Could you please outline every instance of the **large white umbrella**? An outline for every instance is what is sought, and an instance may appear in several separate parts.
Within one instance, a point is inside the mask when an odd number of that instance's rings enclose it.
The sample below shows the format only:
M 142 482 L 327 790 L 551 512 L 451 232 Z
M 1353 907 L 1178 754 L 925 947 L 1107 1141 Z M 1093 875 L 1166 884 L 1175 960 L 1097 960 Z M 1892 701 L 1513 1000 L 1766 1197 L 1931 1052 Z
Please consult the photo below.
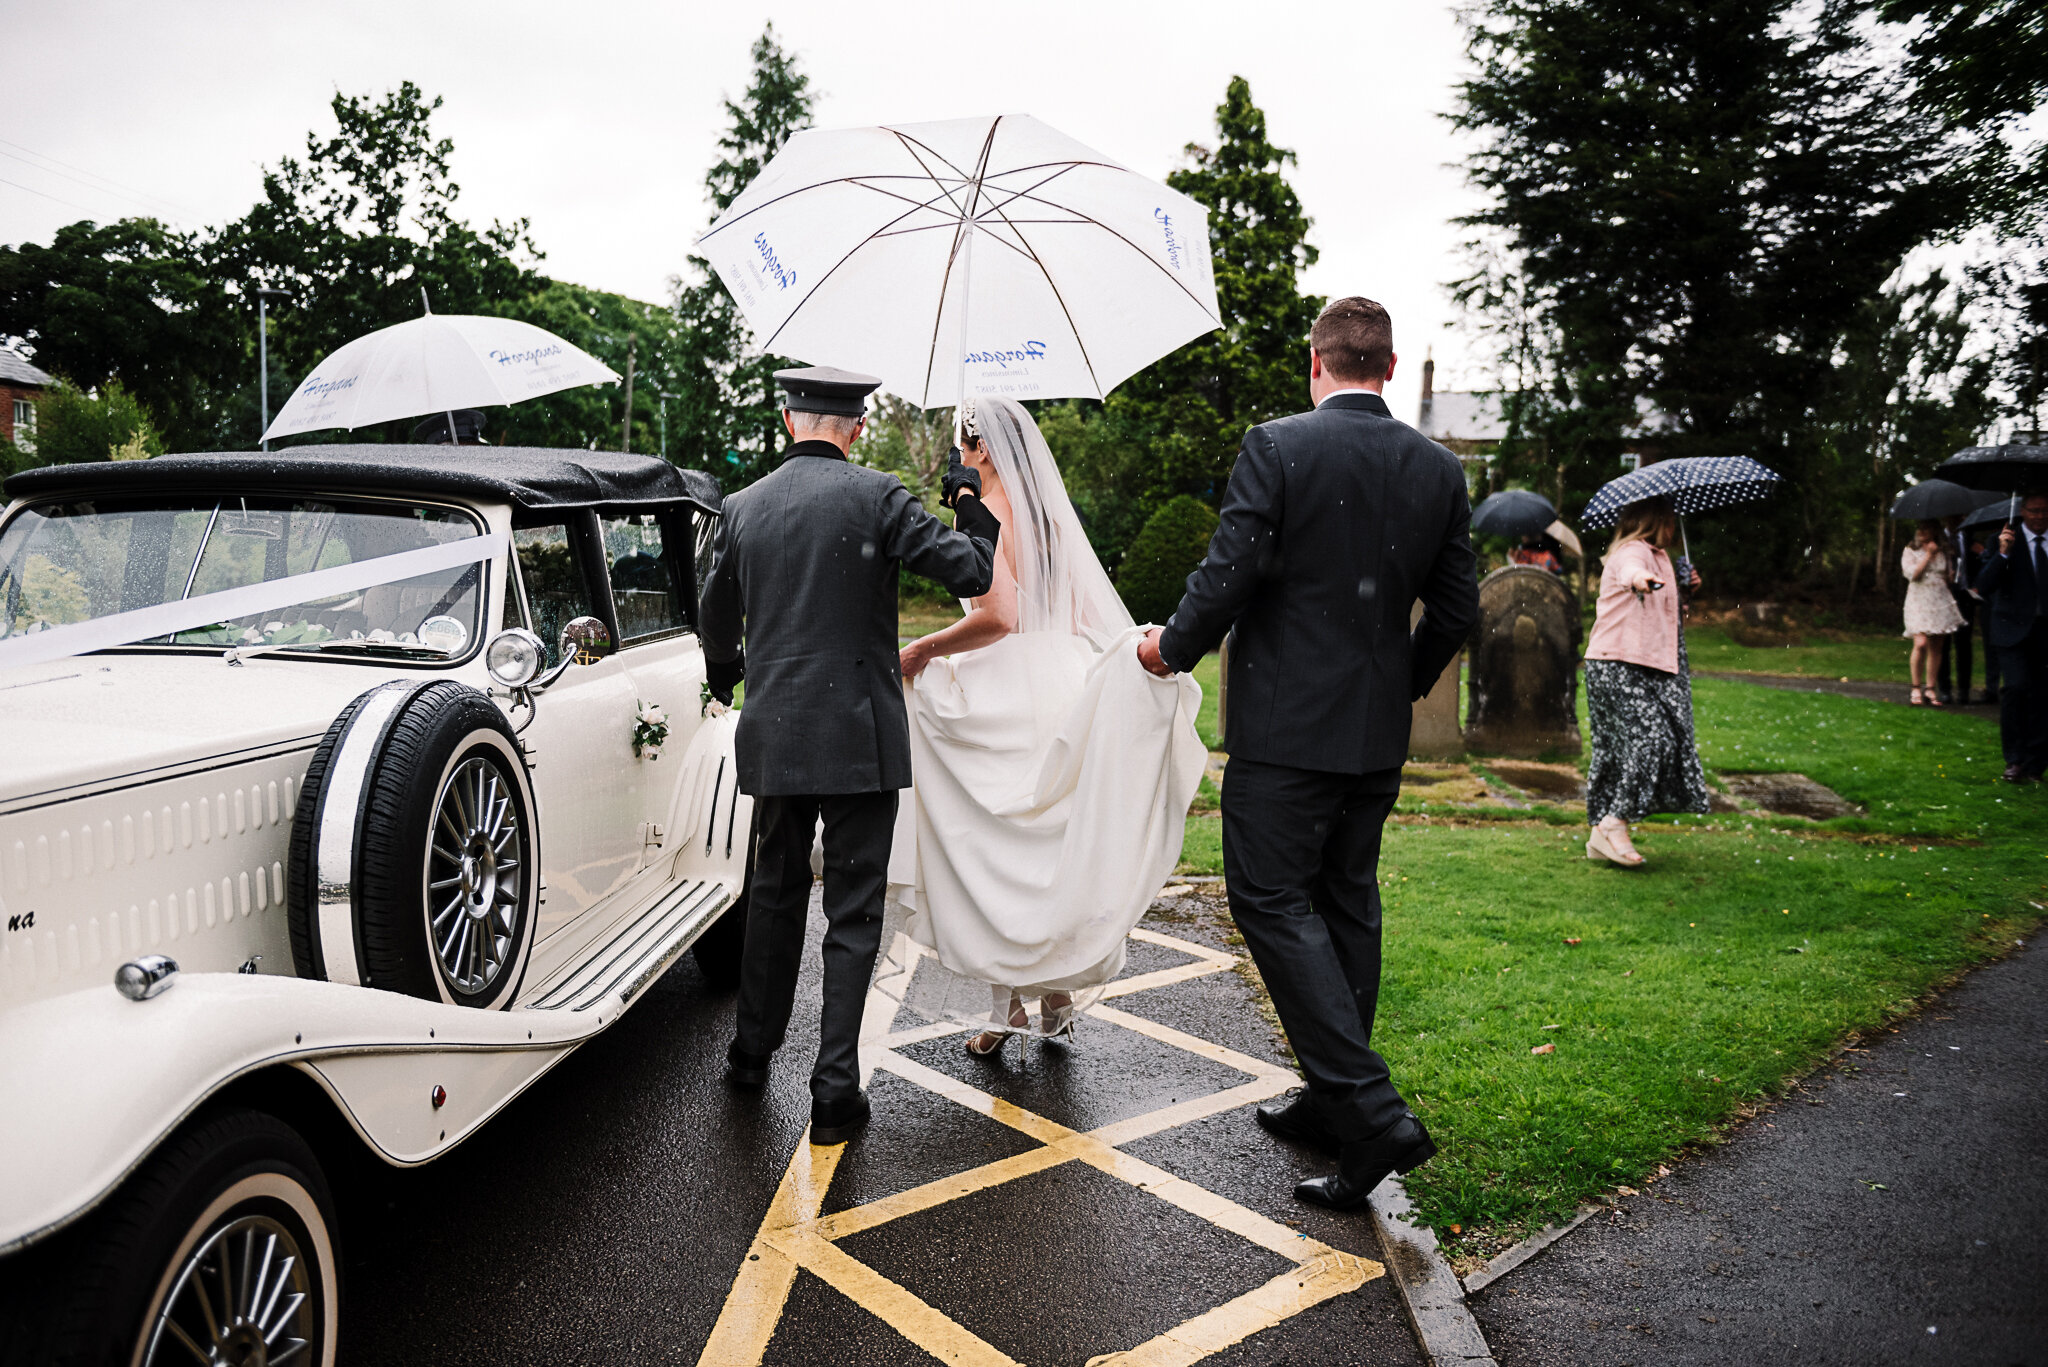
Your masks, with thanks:
M 618 374 L 592 356 L 544 329 L 520 321 L 486 316 L 429 314 L 358 337 L 327 356 L 301 383 L 263 435 L 265 439 L 323 429 L 359 427 L 394 419 L 513 403 L 572 387 L 620 380 Z
M 962 391 L 1026 399 L 1104 396 L 1118 383 L 1170 351 L 1220 325 L 1203 205 L 1124 167 L 1026 115 L 796 133 L 696 244 L 739 304 L 763 351 L 880 375 L 887 389 L 925 408 L 952 405 Z

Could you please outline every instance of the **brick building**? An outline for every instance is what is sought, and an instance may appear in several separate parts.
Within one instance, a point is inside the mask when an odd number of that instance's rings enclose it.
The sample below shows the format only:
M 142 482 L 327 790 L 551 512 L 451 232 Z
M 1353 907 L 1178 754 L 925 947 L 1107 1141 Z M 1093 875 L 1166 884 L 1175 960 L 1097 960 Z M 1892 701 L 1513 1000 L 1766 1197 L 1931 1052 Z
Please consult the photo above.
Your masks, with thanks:
M 12 349 L 0 346 L 0 436 L 25 451 L 33 451 L 35 430 L 35 404 L 42 392 L 54 383 L 53 377 L 31 364 Z

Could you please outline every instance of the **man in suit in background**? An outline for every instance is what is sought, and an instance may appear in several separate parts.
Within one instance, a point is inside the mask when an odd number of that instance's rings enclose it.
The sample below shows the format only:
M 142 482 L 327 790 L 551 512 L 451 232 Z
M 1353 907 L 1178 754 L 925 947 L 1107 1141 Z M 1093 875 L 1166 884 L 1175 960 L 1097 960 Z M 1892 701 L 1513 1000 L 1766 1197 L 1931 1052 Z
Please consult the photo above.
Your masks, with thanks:
M 794 441 L 778 470 L 725 499 L 701 603 L 701 635 L 712 692 L 728 704 L 743 673 L 749 688 L 735 738 L 738 787 L 754 798 L 755 853 L 734 1040 L 728 1050 L 729 1075 L 739 1086 L 761 1086 L 791 1017 L 805 931 L 814 834 L 823 819 L 825 940 L 820 1052 L 811 1079 L 813 1144 L 843 1143 L 867 1121 L 870 1109 L 859 1082 L 859 1028 L 880 941 L 885 883 L 899 791 L 912 783 L 908 725 L 899 666 L 897 606 L 899 563 L 967 598 L 989 592 L 999 523 L 980 503 L 978 476 L 956 460 L 944 483 L 959 531 L 932 516 L 894 475 L 851 464 L 847 453 L 864 426 L 865 397 L 881 380 L 824 367 L 776 372 L 786 395 L 784 421 Z
M 2020 526 L 2005 525 L 1992 552 L 1986 555 L 1974 583 L 1987 608 L 1986 643 L 2000 654 L 2000 727 L 2007 782 L 2039 780 L 2048 766 L 2048 494 L 2035 493 L 2022 500 Z
M 1374 301 L 1353 297 L 1330 303 L 1310 333 L 1309 388 L 1316 410 L 1256 426 L 1246 434 L 1223 501 L 1218 529 L 1169 624 L 1140 641 L 1140 660 L 1154 674 L 1188 670 L 1230 633 L 1222 844 L 1230 905 L 1305 1075 L 1308 1086 L 1289 1103 L 1260 1107 L 1258 1121 L 1275 1134 L 1337 1151 L 1339 1172 L 1297 1185 L 1299 1199 L 1340 1208 L 1358 1205 L 1390 1171 L 1408 1171 L 1434 1155 L 1434 1144 L 1392 1084 L 1387 1064 L 1370 1046 L 1380 971 L 1381 909 L 1376 873 L 1382 826 L 1397 797 L 1414 701 L 1427 693 L 1475 625 L 1478 600 L 1466 481 L 1455 456 L 1393 417 L 1380 392 L 1396 366 L 1389 315 Z M 1426 610 L 1411 635 L 1410 608 L 1419 597 Z

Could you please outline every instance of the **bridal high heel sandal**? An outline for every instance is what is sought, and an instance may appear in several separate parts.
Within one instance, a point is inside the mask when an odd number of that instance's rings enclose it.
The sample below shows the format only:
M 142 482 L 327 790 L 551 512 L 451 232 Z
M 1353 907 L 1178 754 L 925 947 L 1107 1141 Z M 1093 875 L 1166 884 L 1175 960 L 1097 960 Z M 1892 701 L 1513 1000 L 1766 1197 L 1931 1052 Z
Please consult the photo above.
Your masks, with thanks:
M 1048 1041 L 1063 1039 L 1069 1046 L 1075 1042 L 1075 1022 L 1077 1014 L 1072 998 L 1062 994 L 1049 994 L 1041 999 L 1041 1024 L 1044 1038 Z
M 1593 827 L 1588 837 L 1586 850 L 1588 859 L 1605 859 L 1621 867 L 1639 867 L 1645 862 L 1644 857 L 1633 846 L 1625 826 L 1615 829 L 1604 823 Z
M 998 1053 L 1012 1033 L 1027 1028 L 1030 1020 L 1020 997 L 1012 996 L 1008 1016 L 1009 1030 L 991 1030 L 982 1032 L 968 1039 L 965 1044 L 966 1051 L 975 1057 L 986 1058 Z

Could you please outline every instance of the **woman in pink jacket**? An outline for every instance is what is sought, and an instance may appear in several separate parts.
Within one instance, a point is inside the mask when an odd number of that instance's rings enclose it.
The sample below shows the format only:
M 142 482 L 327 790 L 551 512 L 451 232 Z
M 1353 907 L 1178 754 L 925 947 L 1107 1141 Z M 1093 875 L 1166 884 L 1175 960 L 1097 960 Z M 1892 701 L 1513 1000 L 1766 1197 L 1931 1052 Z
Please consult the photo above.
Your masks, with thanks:
M 1589 856 L 1632 868 L 1645 862 L 1630 839 L 1629 825 L 1654 812 L 1707 812 L 1709 799 L 1695 740 L 1689 679 L 1680 614 L 1680 585 L 1668 551 L 1677 538 L 1677 517 L 1668 500 L 1658 496 L 1622 508 L 1603 570 L 1595 624 L 1586 649 L 1585 676 L 1592 745 L 1588 778 Z M 1698 575 L 1687 566 L 1687 590 L 1698 586 Z

